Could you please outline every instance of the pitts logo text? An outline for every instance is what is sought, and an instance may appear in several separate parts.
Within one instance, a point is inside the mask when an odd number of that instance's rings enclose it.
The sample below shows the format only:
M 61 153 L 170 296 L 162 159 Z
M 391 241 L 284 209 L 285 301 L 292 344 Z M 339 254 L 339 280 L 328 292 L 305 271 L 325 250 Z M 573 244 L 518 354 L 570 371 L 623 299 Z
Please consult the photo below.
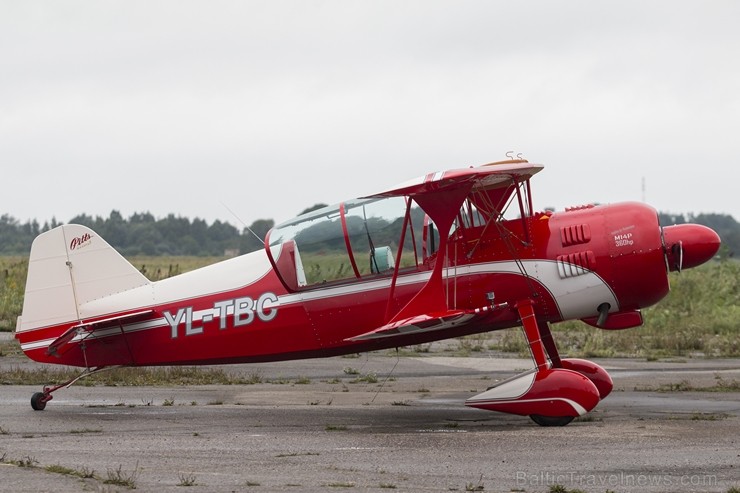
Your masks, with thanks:
M 86 233 L 81 236 L 73 238 L 70 243 L 70 250 L 74 250 L 78 248 L 81 248 L 88 245 L 91 241 L 92 237 L 89 233 Z

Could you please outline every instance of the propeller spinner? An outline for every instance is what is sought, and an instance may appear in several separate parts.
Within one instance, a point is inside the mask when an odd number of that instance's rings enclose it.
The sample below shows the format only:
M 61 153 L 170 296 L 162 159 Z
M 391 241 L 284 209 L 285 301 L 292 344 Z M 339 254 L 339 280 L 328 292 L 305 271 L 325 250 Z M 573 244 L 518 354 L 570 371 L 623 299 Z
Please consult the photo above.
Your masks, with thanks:
M 690 268 L 700 265 L 714 257 L 720 246 L 720 238 L 714 230 L 705 226 L 696 224 L 680 224 L 662 228 L 666 260 L 669 270 L 680 272 L 684 268 Z

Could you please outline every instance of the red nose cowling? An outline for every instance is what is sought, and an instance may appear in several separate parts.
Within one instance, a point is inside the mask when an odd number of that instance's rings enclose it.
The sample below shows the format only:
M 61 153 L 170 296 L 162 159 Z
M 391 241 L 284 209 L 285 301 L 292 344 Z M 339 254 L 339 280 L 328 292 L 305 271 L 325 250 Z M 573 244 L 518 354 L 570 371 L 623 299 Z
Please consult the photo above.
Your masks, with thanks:
M 663 228 L 664 241 L 669 270 L 678 271 L 684 268 L 691 268 L 702 264 L 714 257 L 720 246 L 720 239 L 716 232 L 710 228 L 696 224 L 680 224 Z

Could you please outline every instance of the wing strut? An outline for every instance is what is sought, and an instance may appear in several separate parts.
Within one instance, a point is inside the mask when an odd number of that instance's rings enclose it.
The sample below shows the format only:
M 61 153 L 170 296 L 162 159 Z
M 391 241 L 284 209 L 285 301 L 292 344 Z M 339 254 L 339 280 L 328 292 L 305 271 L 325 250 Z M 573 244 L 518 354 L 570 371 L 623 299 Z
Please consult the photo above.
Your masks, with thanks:
M 472 181 L 451 190 L 440 190 L 411 196 L 423 209 L 437 226 L 440 238 L 438 254 L 430 279 L 423 287 L 388 323 L 392 324 L 398 321 L 411 318 L 415 316 L 432 312 L 446 312 L 448 308 L 443 283 L 443 271 L 447 257 L 447 243 L 451 228 L 461 206 L 472 188 Z
M 399 241 L 399 246 L 396 257 L 393 275 L 390 288 L 385 318 L 386 323 L 391 317 L 391 313 L 396 285 L 398 277 L 405 239 L 406 231 L 409 225 L 410 219 L 410 211 L 412 202 L 411 198 L 406 200 L 407 205 Z M 374 253 L 373 255 L 373 261 L 374 259 Z

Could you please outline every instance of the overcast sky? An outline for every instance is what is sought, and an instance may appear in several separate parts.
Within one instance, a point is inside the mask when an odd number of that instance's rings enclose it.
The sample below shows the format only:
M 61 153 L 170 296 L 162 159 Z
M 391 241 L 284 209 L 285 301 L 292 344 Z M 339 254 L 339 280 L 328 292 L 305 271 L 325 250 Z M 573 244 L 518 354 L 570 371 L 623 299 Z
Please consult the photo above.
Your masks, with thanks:
M 333 203 L 378 191 L 428 172 L 501 160 L 510 149 L 546 167 L 532 182 L 536 208 L 642 199 L 644 179 L 646 201 L 664 212 L 713 212 L 740 215 L 740 2 L 734 1 L 368 1 L 0 1 L 0 211 L 16 218 L 67 221 L 79 213 L 107 216 L 113 208 L 126 216 L 147 210 L 157 217 L 173 214 L 239 224 L 228 208 L 248 224 L 261 217 L 284 221 L 316 202 Z

